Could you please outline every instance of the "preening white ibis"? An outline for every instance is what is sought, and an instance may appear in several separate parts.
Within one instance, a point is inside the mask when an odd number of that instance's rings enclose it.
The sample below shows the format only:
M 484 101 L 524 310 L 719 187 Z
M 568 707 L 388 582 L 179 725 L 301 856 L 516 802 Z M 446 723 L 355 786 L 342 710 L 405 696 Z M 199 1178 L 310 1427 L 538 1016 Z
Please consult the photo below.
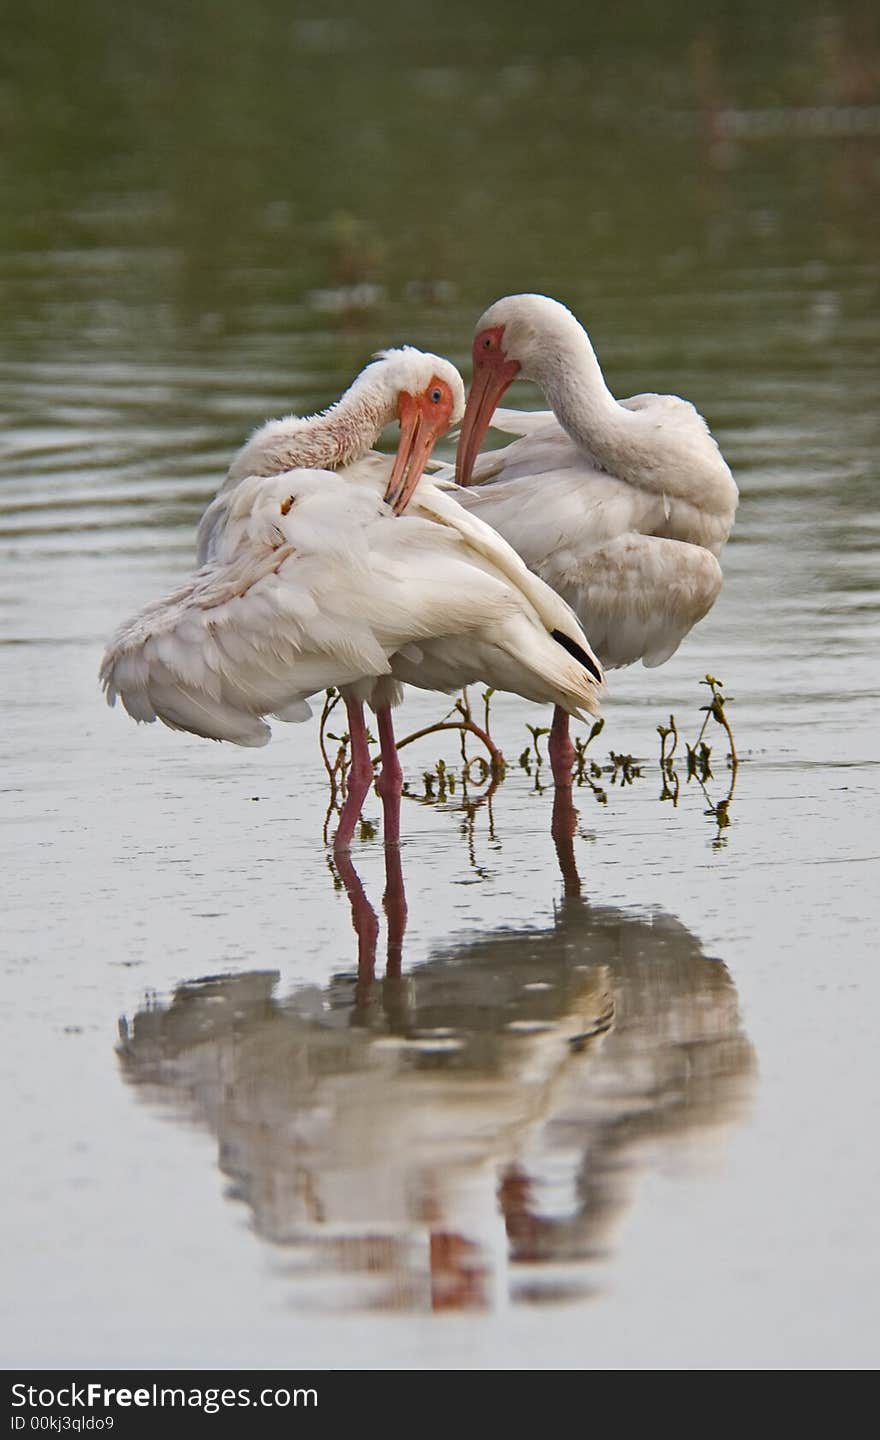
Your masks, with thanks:
M 337 402 L 322 412 L 303 417 L 293 415 L 268 421 L 258 427 L 234 457 L 223 485 L 202 516 L 197 531 L 197 564 L 202 565 L 216 556 L 229 517 L 233 494 L 240 482 L 255 476 L 270 476 L 296 469 L 330 470 L 352 478 L 389 474 L 392 461 L 372 448 L 385 427 L 398 420 L 402 429 L 398 457 L 415 475 L 411 491 L 437 438 L 453 423 L 460 420 L 464 402 L 463 384 L 457 370 L 448 362 L 409 346 L 378 352 Z M 431 397 L 432 366 L 442 382 L 435 397 Z M 452 394 L 452 409 L 447 411 L 446 387 Z M 439 429 L 432 422 L 447 422 Z
M 664 663 L 713 604 L 723 583 L 718 557 L 731 529 L 738 498 L 737 486 L 704 419 L 689 402 L 670 395 L 642 394 L 618 402 L 607 387 L 588 334 L 566 307 L 541 295 L 515 295 L 497 301 L 478 320 L 473 343 L 473 377 L 457 452 L 456 475 L 461 503 L 500 532 L 531 568 L 571 605 L 607 669 L 641 661 L 649 667 Z M 495 408 L 508 387 L 518 377 L 540 386 L 552 410 L 532 413 Z M 557 710 L 549 743 L 555 778 L 565 784 L 573 756 L 565 713 Z M 478 455 L 488 426 L 520 437 L 504 448 Z
M 344 688 L 352 750 L 348 793 L 335 843 L 348 846 L 373 775 L 361 705 L 368 699 L 379 715 L 387 841 L 399 837 L 400 770 L 389 713 L 404 680 L 426 689 L 454 690 L 477 679 L 582 717 L 597 713 L 602 671 L 571 609 L 528 569 L 503 538 L 420 475 L 438 435 L 462 416 L 465 390 L 455 367 L 435 356 L 409 350 L 391 353 L 365 373 L 393 364 L 402 437 L 395 459 L 377 456 L 338 472 L 307 467 L 239 478 L 238 463 L 207 530 L 209 559 L 180 589 L 142 611 L 118 631 L 104 657 L 100 675 L 111 705 L 118 694 L 133 718 L 243 745 L 263 746 L 271 737 L 266 715 L 288 721 L 308 717 L 308 697 L 330 686 Z M 359 411 L 351 406 L 344 420 L 352 455 L 372 444 L 382 410 L 372 389 L 362 387 Z M 332 428 L 333 410 L 305 426 Z M 351 439 L 359 412 L 362 424 L 360 443 Z

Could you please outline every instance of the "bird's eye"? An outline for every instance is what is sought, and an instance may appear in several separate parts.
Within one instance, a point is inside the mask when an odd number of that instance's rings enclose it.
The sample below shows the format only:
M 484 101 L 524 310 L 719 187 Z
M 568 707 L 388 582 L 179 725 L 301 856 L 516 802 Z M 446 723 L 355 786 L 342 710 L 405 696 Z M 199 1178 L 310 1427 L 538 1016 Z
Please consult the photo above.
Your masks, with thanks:
M 492 348 L 492 338 L 488 335 L 484 337 L 482 344 L 484 350 L 488 350 Z
M 436 387 L 430 391 L 430 399 L 432 403 L 439 404 L 442 399 L 442 392 L 439 387 Z

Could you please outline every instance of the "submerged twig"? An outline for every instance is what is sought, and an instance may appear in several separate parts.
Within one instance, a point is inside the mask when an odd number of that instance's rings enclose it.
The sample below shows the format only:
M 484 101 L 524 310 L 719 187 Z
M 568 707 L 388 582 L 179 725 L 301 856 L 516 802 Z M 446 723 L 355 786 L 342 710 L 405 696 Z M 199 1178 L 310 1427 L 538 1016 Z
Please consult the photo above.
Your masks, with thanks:
M 485 724 L 481 726 L 473 718 L 466 688 L 443 720 L 422 728 L 397 741 L 398 751 L 408 745 L 429 735 L 443 732 L 456 731 L 460 735 L 462 764 L 465 772 L 469 773 L 472 766 L 485 767 L 485 773 L 496 779 L 502 778 L 506 767 L 504 756 L 492 738 L 489 729 L 489 716 L 491 696 L 494 692 L 490 689 L 483 692 Z M 473 735 L 484 747 L 489 757 L 488 762 L 481 756 L 468 758 L 466 750 L 465 741 L 467 734 Z M 459 720 L 451 720 L 451 715 L 459 714 Z M 477 783 L 482 783 L 484 775 Z
M 335 778 L 337 771 L 339 757 L 331 764 L 325 744 L 325 736 L 327 723 L 331 714 L 341 700 L 341 695 L 339 691 L 330 687 L 325 694 L 325 699 L 320 718 L 319 729 L 319 745 L 325 770 L 331 783 L 331 789 L 335 788 Z
M 345 799 L 348 758 L 349 737 L 347 733 L 342 736 L 336 736 L 327 731 L 327 724 L 332 713 L 342 698 L 340 692 L 334 688 L 329 688 L 326 692 L 319 725 L 319 745 L 323 762 L 330 784 L 330 796 L 323 824 L 322 835 L 324 843 L 328 844 L 328 834 L 331 817 L 340 810 L 340 798 Z M 331 762 L 325 742 L 328 738 L 337 741 L 339 747 L 335 757 Z

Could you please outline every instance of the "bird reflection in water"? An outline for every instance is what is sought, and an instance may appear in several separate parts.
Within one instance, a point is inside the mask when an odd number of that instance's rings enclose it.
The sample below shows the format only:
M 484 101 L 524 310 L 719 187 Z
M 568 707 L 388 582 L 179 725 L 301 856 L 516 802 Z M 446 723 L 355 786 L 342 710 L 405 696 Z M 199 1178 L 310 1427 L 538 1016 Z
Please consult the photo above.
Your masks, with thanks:
M 565 894 L 550 925 L 499 929 L 439 947 L 405 976 L 401 966 L 407 912 L 399 848 L 385 848 L 385 975 L 375 976 L 380 920 L 348 855 L 335 857 L 357 938 L 358 970 L 278 998 L 276 972 L 260 971 L 198 980 L 179 986 L 169 1004 L 147 1007 L 123 1024 L 120 1057 L 124 1075 L 148 1103 L 166 1103 L 218 1134 L 220 1170 L 231 1180 L 230 1195 L 249 1205 L 257 1233 L 275 1246 L 302 1308 L 475 1309 L 586 1296 L 600 1284 L 600 1264 L 609 1254 L 613 1222 L 621 1213 L 638 1171 L 693 1138 L 706 1142 L 738 1117 L 750 1091 L 754 1053 L 741 1027 L 736 991 L 723 963 L 704 955 L 697 940 L 676 918 L 590 904 L 582 895 L 572 841 L 575 815 L 562 800 L 553 823 Z

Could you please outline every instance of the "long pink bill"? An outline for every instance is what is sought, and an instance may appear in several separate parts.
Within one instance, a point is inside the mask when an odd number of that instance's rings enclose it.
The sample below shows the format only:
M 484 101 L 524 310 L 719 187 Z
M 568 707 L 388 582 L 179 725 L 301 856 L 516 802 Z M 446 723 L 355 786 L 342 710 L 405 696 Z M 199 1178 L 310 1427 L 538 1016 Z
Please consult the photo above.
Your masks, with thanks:
M 424 412 L 418 400 L 409 394 L 401 393 L 399 403 L 401 435 L 393 467 L 384 498 L 397 515 L 404 511 L 418 485 L 435 444 L 442 431 Z
M 484 361 L 475 366 L 474 376 L 468 397 L 456 455 L 456 483 L 463 486 L 469 485 L 475 463 L 495 410 L 502 396 L 516 377 L 520 367 L 516 361 L 508 361 L 499 355 L 491 361 Z

